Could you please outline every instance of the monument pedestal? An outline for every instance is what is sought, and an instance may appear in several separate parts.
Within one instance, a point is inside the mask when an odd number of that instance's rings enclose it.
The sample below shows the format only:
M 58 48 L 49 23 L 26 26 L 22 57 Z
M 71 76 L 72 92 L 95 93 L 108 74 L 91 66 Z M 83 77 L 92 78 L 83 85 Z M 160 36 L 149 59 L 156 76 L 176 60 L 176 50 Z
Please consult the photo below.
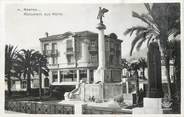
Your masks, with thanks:
M 94 83 L 101 82 L 106 83 L 104 82 L 109 82 L 110 80 L 110 75 L 109 77 L 110 73 L 111 70 L 110 69 L 100 68 L 98 68 L 94 73 Z
M 144 98 L 143 103 L 144 104 L 142 108 L 141 107 L 139 108 L 134 108 L 133 110 L 133 114 L 162 114 L 163 112 L 161 105 L 161 98 Z
M 144 100 L 144 113 L 151 114 L 162 114 L 163 112 L 162 113 L 161 100 L 163 98 L 144 98 L 143 102 Z

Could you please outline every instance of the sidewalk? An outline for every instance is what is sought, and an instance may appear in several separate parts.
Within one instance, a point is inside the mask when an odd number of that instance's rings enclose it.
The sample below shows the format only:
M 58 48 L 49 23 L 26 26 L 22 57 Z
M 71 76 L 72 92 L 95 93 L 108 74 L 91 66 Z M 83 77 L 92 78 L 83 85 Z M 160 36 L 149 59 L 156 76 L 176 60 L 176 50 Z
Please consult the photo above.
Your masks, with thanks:
M 17 112 L 5 110 L 5 112 L 4 110 L 5 114 L 27 114 L 25 113 Z

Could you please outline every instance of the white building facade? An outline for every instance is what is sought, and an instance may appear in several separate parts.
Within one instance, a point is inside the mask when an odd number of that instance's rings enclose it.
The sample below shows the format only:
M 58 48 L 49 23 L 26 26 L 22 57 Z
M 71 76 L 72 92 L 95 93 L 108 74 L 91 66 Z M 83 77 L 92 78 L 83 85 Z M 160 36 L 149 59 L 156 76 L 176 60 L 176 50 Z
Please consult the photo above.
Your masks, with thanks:
M 63 34 L 55 35 L 51 35 L 49 36 L 46 32 L 46 37 L 40 38 L 41 46 L 41 50 L 44 55 L 47 55 L 48 62 L 48 66 L 50 70 L 48 78 L 44 76 L 42 77 L 45 77 L 44 82 L 46 80 L 45 79 L 49 79 L 49 84 L 52 85 L 76 85 L 82 80 L 86 83 L 94 83 L 94 71 L 97 69 L 98 65 L 98 35 L 99 34 L 88 31 L 84 31 L 80 32 L 67 32 Z M 120 82 L 121 80 L 121 68 L 120 64 L 121 56 L 121 40 L 117 39 L 117 37 L 113 32 L 111 35 L 105 36 L 105 49 L 106 67 L 108 68 L 114 69 L 116 70 L 110 70 L 111 78 L 109 78 L 109 82 Z

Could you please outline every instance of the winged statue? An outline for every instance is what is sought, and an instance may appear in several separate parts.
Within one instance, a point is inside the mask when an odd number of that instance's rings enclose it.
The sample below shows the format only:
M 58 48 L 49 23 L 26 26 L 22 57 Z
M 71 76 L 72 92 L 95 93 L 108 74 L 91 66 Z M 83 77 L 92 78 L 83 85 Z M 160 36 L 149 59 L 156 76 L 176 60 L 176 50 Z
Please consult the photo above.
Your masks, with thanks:
M 100 23 L 104 24 L 103 23 L 102 17 L 104 17 L 104 14 L 109 11 L 108 9 L 99 7 L 99 12 L 97 18 L 98 19 L 100 19 Z

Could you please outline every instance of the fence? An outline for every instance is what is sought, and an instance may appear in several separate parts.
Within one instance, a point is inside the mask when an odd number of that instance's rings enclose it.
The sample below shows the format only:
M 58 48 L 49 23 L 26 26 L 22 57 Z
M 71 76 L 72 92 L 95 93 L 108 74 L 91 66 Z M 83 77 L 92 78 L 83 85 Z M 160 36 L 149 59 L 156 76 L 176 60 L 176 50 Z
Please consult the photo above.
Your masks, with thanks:
M 33 114 L 75 114 L 75 112 L 74 105 L 68 104 L 56 104 L 43 102 L 27 101 L 6 101 L 5 104 L 5 110 L 9 110 L 10 111 L 26 113 Z M 84 105 L 80 108 L 82 109 L 82 113 L 80 114 L 131 114 L 132 112 L 132 111 L 128 109 L 123 109 L 125 110 L 114 108 L 104 107 L 100 107 Z
M 7 101 L 9 102 L 5 102 L 5 110 L 13 111 L 18 112 L 33 114 L 74 114 L 74 107 L 73 105 L 65 104 L 57 104 L 42 102 L 25 101 Z

